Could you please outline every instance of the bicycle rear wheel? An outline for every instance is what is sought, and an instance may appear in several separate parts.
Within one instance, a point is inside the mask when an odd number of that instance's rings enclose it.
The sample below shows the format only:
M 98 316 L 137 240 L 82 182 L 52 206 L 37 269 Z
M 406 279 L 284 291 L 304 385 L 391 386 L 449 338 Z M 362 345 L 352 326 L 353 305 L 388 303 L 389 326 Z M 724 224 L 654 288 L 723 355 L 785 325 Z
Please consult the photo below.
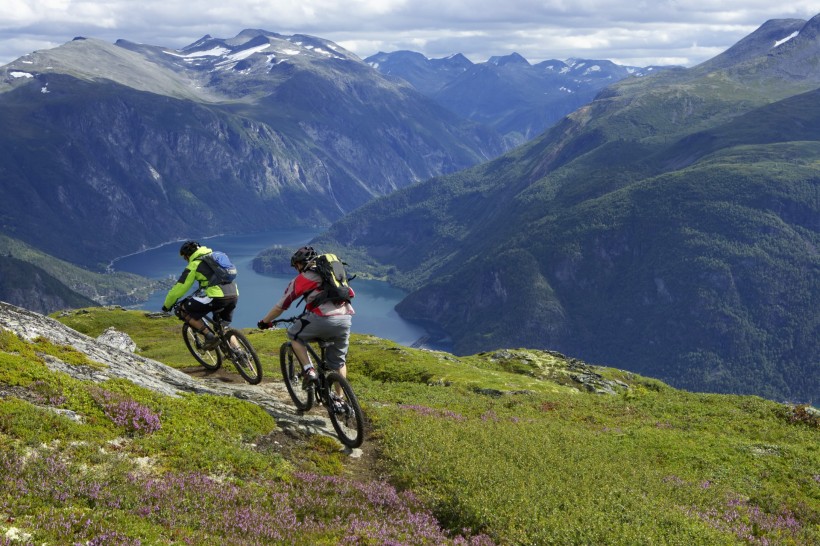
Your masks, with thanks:
M 280 365 L 286 388 L 297 409 L 301 411 L 307 411 L 312 408 L 314 401 L 314 388 L 302 389 L 302 367 L 295 355 L 290 342 L 284 342 L 280 348 Z
M 242 333 L 234 329 L 230 329 L 223 334 L 226 340 L 224 350 L 226 354 L 242 377 L 251 385 L 255 385 L 261 382 L 262 376 L 262 368 L 258 357 L 252 345 Z
M 185 344 L 189 351 L 196 360 L 201 365 L 206 369 L 211 371 L 219 369 L 222 363 L 222 357 L 221 353 L 218 349 L 208 350 L 204 350 L 203 345 L 205 340 L 203 335 L 185 323 L 182 329 L 182 334 Z
M 327 408 L 331 422 L 341 442 L 346 446 L 352 448 L 360 447 L 364 438 L 364 416 L 350 384 L 339 372 L 334 372 L 327 373 L 327 386 L 330 402 Z

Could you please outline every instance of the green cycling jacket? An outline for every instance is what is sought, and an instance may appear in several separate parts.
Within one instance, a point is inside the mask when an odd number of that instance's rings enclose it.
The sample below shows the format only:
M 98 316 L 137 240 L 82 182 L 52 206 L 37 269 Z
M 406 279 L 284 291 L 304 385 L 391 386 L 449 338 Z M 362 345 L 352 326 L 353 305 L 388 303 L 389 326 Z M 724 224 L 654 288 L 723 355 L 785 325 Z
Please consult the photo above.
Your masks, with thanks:
M 206 264 L 202 261 L 201 257 L 212 252 L 210 248 L 201 245 L 189 259 L 189 263 L 183 271 L 177 282 L 169 291 L 164 302 L 164 308 L 170 308 L 193 287 L 194 282 L 198 282 L 198 291 L 204 291 L 205 296 L 213 298 L 232 296 L 238 296 L 238 289 L 235 282 L 222 285 L 209 285 L 207 274 L 210 270 Z

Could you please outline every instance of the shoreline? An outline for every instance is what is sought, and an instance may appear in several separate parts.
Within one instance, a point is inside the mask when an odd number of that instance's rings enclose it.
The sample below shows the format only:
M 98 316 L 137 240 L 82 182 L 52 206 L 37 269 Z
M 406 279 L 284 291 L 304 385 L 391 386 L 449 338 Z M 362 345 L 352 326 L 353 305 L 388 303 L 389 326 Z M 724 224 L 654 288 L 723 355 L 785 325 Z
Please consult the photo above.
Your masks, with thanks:
M 164 246 L 182 241 L 189 240 L 186 238 L 179 238 L 164 242 L 154 246 L 143 248 L 137 251 L 116 257 L 111 260 L 106 267 L 106 272 L 110 273 L 115 271 L 114 266 L 116 262 L 125 258 L 137 255 L 148 251 L 155 250 Z M 199 238 L 205 240 L 225 235 L 224 233 L 207 236 Z

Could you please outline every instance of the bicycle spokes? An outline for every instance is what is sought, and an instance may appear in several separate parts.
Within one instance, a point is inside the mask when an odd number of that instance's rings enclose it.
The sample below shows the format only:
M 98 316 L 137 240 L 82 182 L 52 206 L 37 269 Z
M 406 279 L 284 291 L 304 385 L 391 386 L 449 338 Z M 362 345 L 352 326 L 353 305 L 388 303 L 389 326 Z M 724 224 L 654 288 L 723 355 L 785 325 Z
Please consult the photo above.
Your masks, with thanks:
M 183 324 L 182 336 L 186 346 L 191 354 L 201 366 L 208 370 L 216 370 L 221 366 L 222 360 L 222 354 L 217 350 L 213 350 L 209 351 L 204 348 L 204 340 L 202 335 L 187 324 Z
M 223 346 L 224 351 L 242 377 L 250 384 L 258 384 L 262 378 L 262 371 L 261 364 L 253 347 L 244 335 L 238 331 L 234 330 L 228 330 Z
M 360 446 L 364 437 L 364 417 L 355 395 L 348 381 L 339 372 L 330 372 L 327 376 L 327 409 L 332 424 L 341 442 L 345 445 L 352 448 Z
M 294 404 L 299 411 L 308 411 L 313 405 L 314 401 L 315 389 L 311 388 L 307 389 L 302 389 L 302 368 L 293 351 L 290 342 L 285 342 L 280 348 L 280 366 L 285 385 Z

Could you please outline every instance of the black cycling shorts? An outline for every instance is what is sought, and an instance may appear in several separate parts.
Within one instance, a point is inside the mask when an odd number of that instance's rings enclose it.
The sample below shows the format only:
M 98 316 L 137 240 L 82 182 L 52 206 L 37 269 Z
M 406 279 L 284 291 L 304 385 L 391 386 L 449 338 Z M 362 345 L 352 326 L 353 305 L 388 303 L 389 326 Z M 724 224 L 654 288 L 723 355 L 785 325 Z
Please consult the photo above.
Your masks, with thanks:
M 210 302 L 206 303 L 197 300 L 191 297 L 187 298 L 182 301 L 180 306 L 184 312 L 194 319 L 199 319 L 211 312 L 218 314 L 219 318 L 222 322 L 231 322 L 238 299 L 237 295 L 219 298 L 213 298 Z

